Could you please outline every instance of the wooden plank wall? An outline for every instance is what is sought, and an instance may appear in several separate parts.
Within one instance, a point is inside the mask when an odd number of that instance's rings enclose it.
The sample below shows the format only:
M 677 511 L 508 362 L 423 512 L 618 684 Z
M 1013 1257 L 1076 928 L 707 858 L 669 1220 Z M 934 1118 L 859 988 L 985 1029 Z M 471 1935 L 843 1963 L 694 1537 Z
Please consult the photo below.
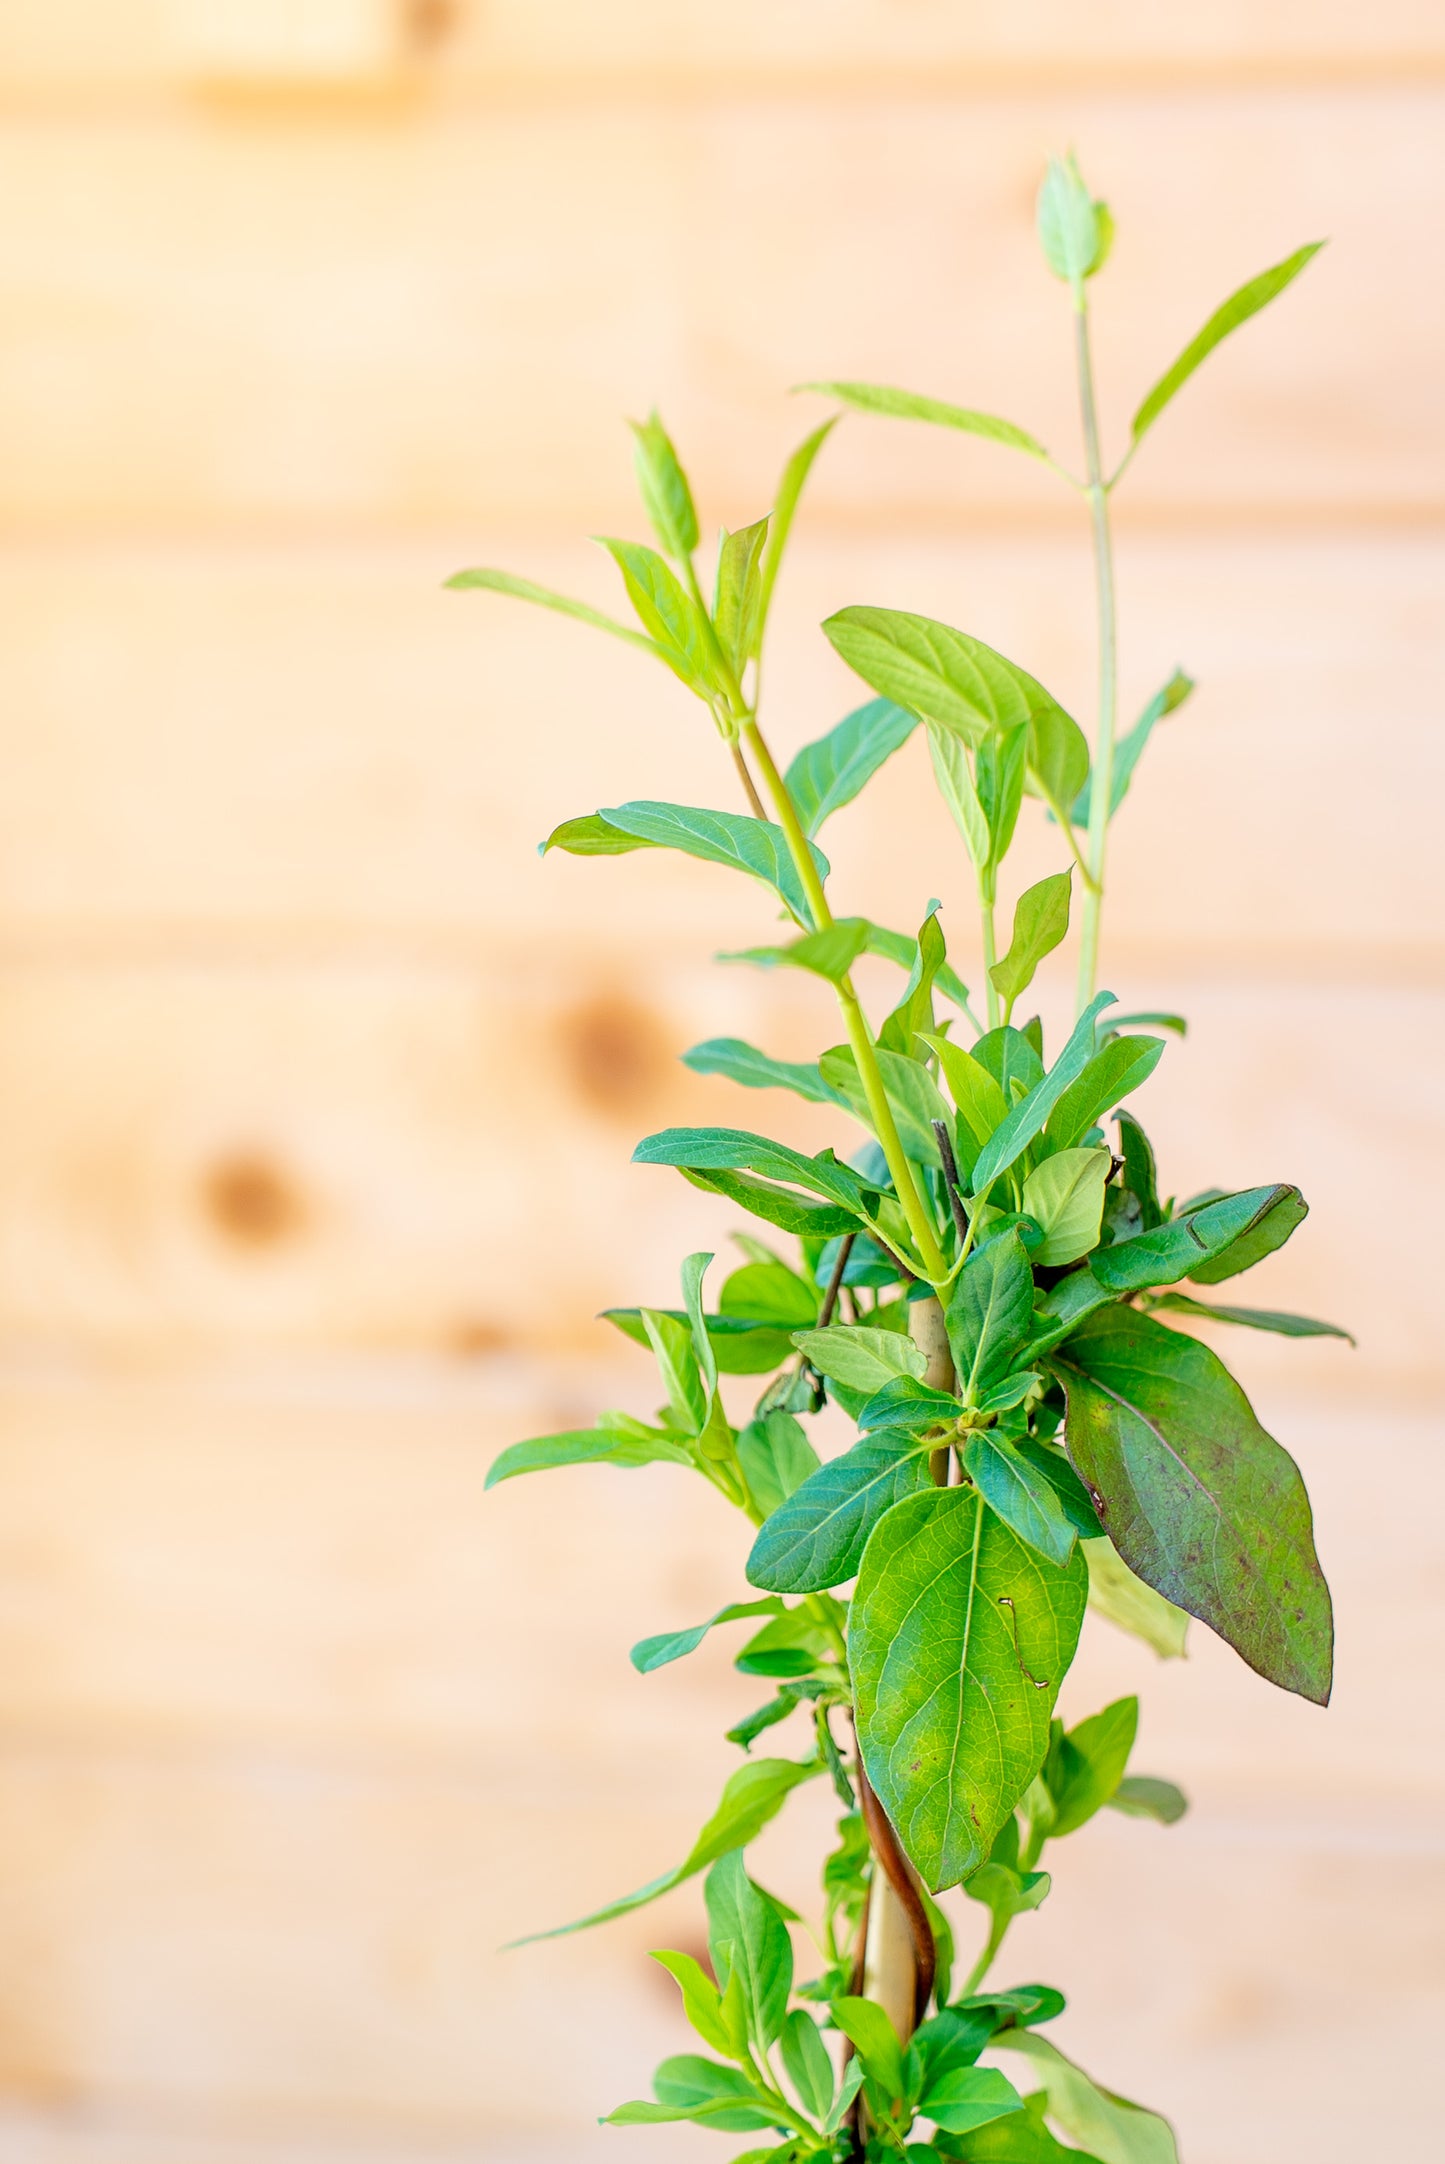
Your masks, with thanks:
M 873 375 L 1000 407 L 1072 450 L 1066 312 L 1032 252 L 1030 199 L 1043 155 L 1073 141 L 1121 226 L 1098 312 L 1107 427 L 1231 285 L 1308 237 L 1332 246 L 1286 303 L 1210 365 L 1131 475 L 1119 544 L 1129 702 L 1184 661 L 1204 688 L 1160 736 L 1119 845 L 1107 974 L 1130 1005 L 1181 1005 L 1195 1025 L 1149 1091 L 1172 1185 L 1297 1177 L 1315 1206 L 1267 1294 L 1351 1322 L 1361 1345 L 1234 1347 L 1267 1417 L 1307 1468 L 1341 1620 L 1340 1689 L 1328 1716 L 1273 1696 L 1209 1641 L 1170 1671 L 1100 1626 L 1070 1691 L 1075 1711 L 1141 1687 L 1145 1764 L 1190 1786 L 1194 1815 L 1169 1836 L 1110 1818 L 1071 1842 L 1050 1907 L 1020 1930 L 1016 1968 L 1068 1986 L 1068 2037 L 1105 2078 L 1176 2113 L 1189 2164 L 1324 2164 L 1433 2151 L 1443 1853 L 1441 1338 L 1445 481 L 1445 14 L 1426 0 L 1219 0 L 1211 7 L 942 0 L 470 0 L 412 11 L 416 65 L 334 94 L 201 79 L 169 0 L 12 0 L 0 13 L 0 706 L 6 738 L 0 821 L 0 2159 L 5 2164 L 530 2164 L 717 2155 L 716 2139 L 599 2133 L 592 2122 L 684 2034 L 644 1948 L 697 1935 L 693 1901 L 595 1938 L 498 1958 L 500 1940 L 576 1912 L 682 1854 L 728 1763 L 718 1732 L 748 1699 L 721 1652 L 642 1683 L 624 1660 L 634 1637 L 705 1613 L 735 1580 L 739 1537 L 675 1478 L 589 1474 L 481 1495 L 494 1447 L 649 1395 L 642 1369 L 590 1319 L 609 1298 L 667 1298 L 677 1256 L 727 1236 L 729 1214 L 626 1157 L 649 1126 L 740 1107 L 674 1056 L 720 1030 L 801 1051 L 827 1023 L 823 1001 L 710 965 L 767 917 L 696 866 L 535 860 L 531 844 L 558 818 L 631 793 L 729 802 L 716 747 L 667 679 L 569 629 L 438 588 L 459 563 L 491 560 L 608 599 L 589 532 L 635 529 L 622 415 L 662 402 L 715 520 L 755 517 L 812 406 L 786 390 L 818 373 Z M 1088 580 L 1077 508 L 1003 453 L 849 422 L 820 472 L 784 589 L 770 697 L 786 747 L 835 719 L 850 686 L 812 627 L 849 599 L 906 604 L 959 620 L 1088 702 Z M 840 885 L 899 922 L 927 900 L 915 866 L 950 846 L 912 752 L 834 833 Z M 804 1897 L 815 1821 L 771 1843 L 773 1879 Z M 958 871 L 943 896 L 970 961 Z

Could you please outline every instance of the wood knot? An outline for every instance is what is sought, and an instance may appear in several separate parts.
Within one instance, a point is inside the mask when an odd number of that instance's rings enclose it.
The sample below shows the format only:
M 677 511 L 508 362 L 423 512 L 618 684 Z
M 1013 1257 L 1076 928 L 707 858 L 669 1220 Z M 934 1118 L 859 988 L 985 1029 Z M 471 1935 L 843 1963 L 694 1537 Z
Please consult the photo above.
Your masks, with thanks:
M 302 1196 L 283 1170 L 259 1152 L 239 1151 L 217 1160 L 202 1178 L 203 1205 L 213 1225 L 233 1244 L 250 1249 L 271 1248 L 297 1233 L 307 1215 Z

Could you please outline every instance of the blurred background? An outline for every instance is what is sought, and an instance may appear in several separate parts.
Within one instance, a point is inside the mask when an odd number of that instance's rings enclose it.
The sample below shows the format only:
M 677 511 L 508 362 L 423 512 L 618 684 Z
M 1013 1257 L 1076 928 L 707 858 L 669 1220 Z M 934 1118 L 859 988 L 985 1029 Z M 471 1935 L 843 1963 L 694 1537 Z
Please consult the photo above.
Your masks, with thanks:
M 1117 831 L 1105 977 L 1126 1002 L 1190 1016 L 1141 1105 L 1173 1189 L 1296 1179 L 1315 1211 L 1257 1296 L 1349 1323 L 1360 1349 L 1249 1338 L 1226 1348 L 1310 1481 L 1342 1636 L 1331 1712 L 1273 1694 L 1201 1630 L 1184 1665 L 1092 1624 L 1066 1709 L 1142 1690 L 1140 1769 L 1181 1780 L 1195 1807 L 1170 1833 L 1106 1814 L 1060 1852 L 1055 1896 L 1010 1942 L 1005 1980 L 1048 1977 L 1072 1996 L 1059 2039 L 1106 2081 L 1175 2115 L 1188 2164 L 1326 2164 L 1431 2151 L 1445 1946 L 1440 1230 L 1444 1218 L 1445 694 L 1445 16 L 1432 0 L 1214 0 L 1211 6 L 976 0 L 5 0 L 0 9 L 0 704 L 8 744 L 0 784 L 0 2158 L 7 2164 L 550 2164 L 721 2156 L 718 2136 L 595 2127 L 687 2033 L 646 1947 L 697 1942 L 695 1893 L 598 1935 L 498 1957 L 500 1940 L 577 1914 L 681 1857 L 735 1758 L 720 1732 L 760 1695 L 717 1648 L 642 1680 L 625 1649 L 732 1596 L 744 1532 L 678 1473 L 586 1471 L 481 1492 L 498 1446 L 655 1399 L 642 1358 L 592 1317 L 609 1302 L 670 1299 L 681 1254 L 728 1243 L 730 1212 L 628 1154 L 652 1127 L 702 1117 L 839 1140 L 803 1107 L 690 1077 L 676 1056 L 701 1036 L 735 1032 L 794 1057 L 833 1039 L 825 991 L 715 967 L 712 952 L 768 934 L 762 892 L 677 858 L 538 862 L 532 847 L 560 818 L 634 795 L 733 805 L 731 769 L 680 686 L 611 641 L 440 581 L 489 561 L 616 606 L 593 532 L 640 533 L 624 417 L 662 406 L 712 526 L 760 516 L 787 451 L 824 409 L 788 386 L 823 375 L 876 378 L 1003 411 L 1076 457 L 1067 299 L 1036 257 L 1031 204 L 1045 155 L 1072 142 L 1120 232 L 1095 300 L 1105 426 L 1117 451 L 1136 399 L 1227 291 L 1309 238 L 1332 244 L 1289 295 L 1214 358 L 1153 434 L 1118 501 L 1126 714 L 1181 662 L 1202 688 L 1158 733 Z M 1087 715 L 1093 672 L 1082 510 L 1044 471 L 991 446 L 851 418 L 821 461 L 778 596 L 768 718 L 787 753 L 861 698 L 814 627 L 858 599 L 939 613 L 1003 647 Z M 964 977 L 975 971 L 963 868 L 913 743 L 829 836 L 844 905 L 911 928 L 937 888 Z M 826 1804 L 809 1793 L 759 1852 L 767 1882 L 806 1899 Z M 1019 879 L 1057 867 L 1057 841 L 1033 828 Z

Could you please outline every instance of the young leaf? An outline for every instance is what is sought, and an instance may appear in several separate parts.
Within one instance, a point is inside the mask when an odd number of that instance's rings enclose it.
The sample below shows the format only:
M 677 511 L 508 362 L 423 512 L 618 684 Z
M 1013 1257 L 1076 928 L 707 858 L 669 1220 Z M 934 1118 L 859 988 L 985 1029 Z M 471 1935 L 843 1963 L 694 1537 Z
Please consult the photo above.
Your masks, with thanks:
M 473 568 L 461 571 L 445 581 L 445 590 L 489 590 L 533 603 L 605 631 L 654 655 L 659 655 L 659 649 L 650 638 L 586 604 L 501 570 L 490 568 Z
M 686 1859 L 678 1866 L 630 1894 L 577 1921 L 512 1942 L 515 1947 L 567 1935 L 608 1922 L 644 1906 L 696 1874 L 730 1850 L 746 1848 L 779 1811 L 794 1788 L 823 1771 L 816 1759 L 799 1765 L 789 1760 L 759 1759 L 738 1768 L 727 1780 L 718 1808 L 704 1826 Z
M 1279 1183 L 1224 1196 L 1092 1255 L 1090 1271 L 1109 1291 L 1121 1295 L 1173 1283 L 1186 1276 L 1201 1282 L 1215 1282 L 1246 1268 L 1284 1242 L 1308 1212 L 1298 1189 Z
M 758 2129 L 775 2124 L 776 2109 L 747 2074 L 737 2067 L 720 2065 L 694 2054 L 679 2054 L 660 2063 L 652 2080 L 659 2110 L 670 2106 L 678 2118 L 689 2118 L 721 2130 L 738 2131 Z M 612 2123 L 628 2123 L 614 2113 Z
M 769 537 L 764 559 L 758 633 L 759 645 L 765 629 L 776 581 L 786 549 L 798 503 L 816 457 L 839 418 L 835 414 L 812 432 L 789 458 L 779 484 L 769 522 Z
M 961 836 L 976 871 L 984 871 L 993 858 L 989 824 L 978 795 L 964 739 L 932 719 L 926 724 L 931 762 L 938 788 Z
M 817 1372 L 852 1388 L 871 1393 L 881 1389 L 894 1377 L 909 1376 L 921 1381 L 926 1371 L 926 1358 L 909 1336 L 897 1331 L 864 1326 L 833 1324 L 822 1330 L 808 1328 L 795 1333 L 793 1343 Z
M 633 422 L 635 470 L 645 510 L 663 549 L 681 564 L 688 561 L 699 544 L 699 527 L 689 484 L 659 415 L 654 411 L 646 423 Z
M 918 944 L 916 939 L 870 922 L 867 951 L 892 961 L 911 975 L 918 969 Z M 946 961 L 940 961 L 934 973 L 935 988 L 966 1011 L 968 999 L 967 989 Z
M 698 1365 L 690 1324 L 664 1311 L 642 1308 L 640 1314 L 667 1396 L 674 1420 L 685 1435 L 698 1435 L 705 1425 L 711 1398 Z
M 1040 962 L 1064 940 L 1069 928 L 1072 868 L 1067 872 L 1048 876 L 1025 891 L 1016 904 L 1010 949 L 990 970 L 992 981 L 1010 1008 L 1031 982 Z
M 758 1534 L 745 1568 L 749 1583 L 775 1592 L 806 1593 L 829 1589 L 856 1576 L 869 1535 L 881 1516 L 903 1497 L 931 1485 L 928 1454 L 896 1431 L 882 1430 L 819 1468 L 767 1519 Z
M 889 609 L 855 605 L 825 620 L 822 629 L 842 658 L 872 689 L 977 745 L 990 731 L 1015 727 L 1057 707 L 1049 693 L 1032 676 L 981 641 L 930 618 Z
M 1162 1659 L 1185 1657 L 1189 1616 L 1129 1570 L 1109 1539 L 1085 1536 L 1082 1545 L 1089 1574 L 1089 1606 L 1108 1621 L 1142 1640 Z
M 1033 1314 L 1033 1277 L 1028 1258 L 1016 1230 L 997 1237 L 971 1256 L 954 1283 L 946 1308 L 946 1324 L 954 1357 L 959 1393 L 969 1405 L 1007 1373 L 1028 1335 Z M 922 1380 L 923 1367 L 915 1371 Z
M 865 1551 L 849 1618 L 849 1659 L 855 1688 L 860 1749 L 873 1787 L 930 1890 L 957 1883 L 978 1867 L 1044 1759 L 1053 1701 L 1075 1650 L 1085 1605 L 1087 1574 L 1077 1554 L 1063 1570 L 1042 1562 L 967 1488 L 922 1492 L 899 1503 L 879 1521 Z
M 939 902 L 931 902 L 918 934 L 915 956 L 903 997 L 885 1021 L 877 1036 L 880 1049 L 914 1059 L 914 1037 L 930 1032 L 934 1026 L 932 987 L 947 958 L 944 936 L 938 920 Z
M 710 1870 L 705 1885 L 709 1954 L 721 1990 L 735 1971 L 740 1976 L 752 2034 L 760 2051 L 765 2053 L 779 2035 L 786 2016 L 793 1975 L 792 1950 L 787 1928 L 775 1903 L 749 1879 L 740 1847 L 721 1857 Z
M 832 2063 L 816 2022 L 810 2014 L 800 2008 L 790 2013 L 781 2031 L 779 2046 L 783 2067 L 806 2114 L 820 2121 L 825 2117 L 832 2103 L 835 2085 Z
M 1110 819 L 1115 815 L 1127 792 L 1135 769 L 1156 724 L 1183 704 L 1196 688 L 1194 680 L 1181 670 L 1176 670 L 1169 680 L 1151 700 L 1136 725 L 1116 743 L 1112 774 Z M 1091 805 L 1090 783 L 1087 779 L 1072 804 L 1072 821 L 1076 826 L 1088 827 Z M 1127 1018 L 1133 1021 L 1159 1021 L 1159 1017 L 1138 1016 Z
M 1133 417 L 1132 439 L 1136 445 L 1188 378 L 1223 339 L 1269 303 L 1293 281 L 1325 244 L 1319 242 L 1307 245 L 1238 289 L 1214 314 L 1147 395 Z
M 490 1466 L 484 1486 L 489 1488 L 526 1473 L 576 1464 L 606 1463 L 630 1469 L 661 1461 L 691 1464 L 691 1453 L 676 1439 L 629 1421 L 624 1428 L 601 1424 L 587 1431 L 572 1431 L 517 1443 L 503 1450 Z
M 1084 1069 L 1093 1054 L 1096 1018 L 1105 1006 L 1115 1002 L 1115 995 L 1107 991 L 1099 993 L 1081 1016 L 1056 1063 L 1020 1100 L 982 1149 L 973 1171 L 973 1192 L 982 1198 L 1001 1174 L 1009 1169 L 1044 1127 L 1058 1102 Z
M 1010 1109 L 1028 1092 L 1044 1080 L 1045 1074 L 1040 1048 L 1033 1035 L 1009 1026 L 1003 1026 L 981 1035 L 971 1049 L 971 1057 L 993 1075 Z
M 734 1665 L 741 1674 L 779 1679 L 789 1679 L 816 1674 L 832 1650 L 833 1642 L 828 1632 L 805 1605 L 784 1612 L 762 1627 L 735 1658 Z
M 1100 267 L 1112 239 L 1112 219 L 1102 232 L 1099 213 L 1104 207 L 1096 204 L 1083 180 L 1072 152 L 1064 158 L 1051 158 L 1038 194 L 1036 218 L 1039 240 L 1050 269 L 1058 277 L 1078 287 Z
M 989 834 L 987 864 L 992 869 L 1000 865 L 1012 843 L 1027 778 L 1028 748 L 1032 738 L 1032 728 L 1019 724 L 992 732 L 974 751 L 974 770 L 978 799 Z
M 1326 1336 L 1344 1340 L 1353 1346 L 1357 1342 L 1350 1332 L 1329 1323 L 1287 1312 L 1229 1306 L 1203 1302 L 1171 1291 L 1160 1296 L 1154 1304 L 1158 1308 L 1182 1312 L 1198 1318 L 1214 1320 L 1297 1338 Z
M 782 1612 L 782 1604 L 775 1599 L 729 1604 L 700 1625 L 653 1636 L 635 1644 L 630 1653 L 631 1664 L 640 1674 L 647 1674 L 688 1655 L 698 1647 L 713 1628 L 727 1622 Z
M 729 961 L 746 960 L 769 966 L 788 966 L 802 968 L 837 984 L 845 977 L 860 954 L 867 949 L 869 928 L 864 919 L 840 918 L 822 930 L 810 932 L 786 944 L 725 954 L 718 958 Z
M 901 2046 L 891 2021 L 881 2006 L 866 1997 L 847 1996 L 832 2002 L 830 2009 L 835 2024 L 853 2045 L 867 2077 L 888 2100 L 901 2099 L 906 2089 Z
M 924 1040 L 938 1057 L 943 1075 L 960 1118 L 978 1148 L 985 1144 L 1007 1117 L 1009 1106 L 998 1081 L 981 1062 L 951 1040 L 930 1034 Z
M 1093 2083 L 1084 2072 L 1032 2029 L 1000 2031 L 997 2044 L 1027 2055 L 1047 2094 L 1049 2116 L 1103 2164 L 1180 2164 L 1173 2131 L 1165 2119 Z
M 787 1411 L 775 1410 L 758 1416 L 740 1432 L 735 1448 L 752 1500 L 767 1517 L 780 1508 L 820 1468 L 817 1454 L 797 1419 Z
M 686 686 L 707 700 L 720 690 L 713 643 L 702 612 L 661 555 L 646 545 L 601 536 L 601 544 L 616 562 L 635 612 L 664 660 Z
M 1163 1039 L 1116 1035 L 1096 1053 L 1057 1104 L 1045 1127 L 1045 1141 L 1054 1151 L 1069 1151 L 1121 1100 L 1143 1084 L 1158 1063 L 1164 1048 Z M 1126 1148 L 1126 1171 L 1130 1164 Z
M 802 926 L 811 924 L 810 912 L 781 828 L 746 815 L 639 800 L 597 814 L 606 825 L 634 838 L 632 845 L 673 848 L 693 857 L 742 870 L 772 888 Z M 820 879 L 826 879 L 831 868 L 815 845 L 809 844 Z M 544 847 L 573 848 L 565 828 L 559 828 Z
M 798 752 L 784 776 L 806 834 L 813 838 L 833 813 L 853 801 L 881 766 L 905 743 L 918 724 L 918 716 L 888 699 L 879 698 L 851 712 L 826 735 Z
M 989 1431 L 980 1431 L 971 1436 L 964 1453 L 964 1468 L 987 1504 L 1018 1537 L 1056 1566 L 1068 1562 L 1078 1536 L 1055 1490 L 1030 1459 L 1018 1452 L 1009 1440 Z
M 862 2060 L 855 2056 L 845 2068 L 832 2106 L 823 2122 L 822 2132 L 830 2136 L 836 2134 L 862 2085 L 864 2074 Z
M 693 1957 L 685 1953 L 656 1950 L 648 1955 L 669 1973 L 677 1983 L 682 1994 L 685 2014 L 690 2024 L 709 2046 L 729 2057 L 737 2056 L 721 2011 L 721 1996 L 717 1986 Z
M 1109 1151 L 1096 1148 L 1067 1148 L 1045 1159 L 1024 1181 L 1022 1210 L 1039 1224 L 1044 1234 L 1043 1244 L 1033 1252 L 1034 1264 L 1055 1268 L 1079 1259 L 1096 1246 L 1100 1232 L 1106 1184 L 1113 1164 Z
M 972 434 L 1020 450 L 1051 465 L 1055 462 L 1042 444 L 1026 430 L 1000 417 L 899 389 L 851 381 L 829 381 L 802 385 L 797 388 L 835 397 L 856 410 L 878 416 L 917 420 Z
M 776 1060 L 737 1038 L 717 1038 L 701 1043 L 682 1055 L 682 1063 L 696 1074 L 720 1074 L 748 1088 L 783 1087 L 812 1102 L 837 1104 L 841 1101 L 837 1092 L 824 1082 L 815 1063 L 795 1063 Z
M 1259 1425 L 1242 1390 L 1208 1347 L 1117 1304 L 1090 1319 L 1054 1357 L 1067 1394 L 1066 1447 L 1096 1502 L 1111 1539 L 1130 1569 L 1172 1601 L 1211 1626 L 1268 1680 L 1323 1705 L 1329 1700 L 1333 1639 L 1330 1598 L 1315 1554 L 1310 1507 L 1298 1470 L 1286 1452 Z
M 1070 807 L 1089 780 L 1090 757 L 1086 738 L 1076 722 L 1061 708 L 1053 704 L 1032 719 L 1028 741 L 1028 775 L 1026 786 L 1053 810 L 1056 806 L 1066 819 Z
M 1183 1792 L 1172 1782 L 1148 1776 L 1125 1776 L 1108 1802 L 1108 1806 L 1128 1816 L 1151 1818 L 1162 1825 L 1176 1824 L 1187 1812 L 1188 1802 Z
M 714 622 L 719 640 L 738 677 L 757 653 L 761 614 L 763 563 L 768 523 L 766 518 L 734 533 L 724 535 L 720 547 L 714 606 Z
M 1123 1777 L 1137 1735 L 1138 1697 L 1123 1697 L 1060 1736 L 1050 1751 L 1043 1774 L 1055 1807 L 1048 1829 L 1050 1839 L 1061 1838 L 1081 1827 L 1115 1796 Z

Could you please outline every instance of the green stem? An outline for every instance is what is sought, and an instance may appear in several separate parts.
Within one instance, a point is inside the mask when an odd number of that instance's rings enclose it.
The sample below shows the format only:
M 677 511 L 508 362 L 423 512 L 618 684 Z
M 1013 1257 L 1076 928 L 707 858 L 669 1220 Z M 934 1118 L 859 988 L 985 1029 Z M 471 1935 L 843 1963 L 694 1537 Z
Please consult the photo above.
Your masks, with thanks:
M 1088 882 L 1084 893 L 1078 980 L 1078 1008 L 1081 1013 L 1092 998 L 1096 987 L 1107 840 L 1113 785 L 1116 720 L 1116 609 L 1108 492 L 1101 462 L 1086 298 L 1081 284 L 1075 292 L 1076 353 L 1094 548 L 1099 658 L 1099 698 L 1097 736 L 1091 783 L 1087 855 Z
M 992 973 L 997 959 L 994 915 L 996 888 L 993 878 L 984 872 L 979 874 L 980 921 L 984 966 L 984 985 L 988 1030 L 996 1029 L 1000 1023 L 999 995 Z
M 1013 1919 L 1012 1915 L 1006 1914 L 1001 1918 L 996 1916 L 987 1941 L 959 1996 L 965 1998 L 972 1996 L 980 1987 L 1000 1949 Z
M 946 1277 L 948 1268 L 904 1150 L 885 1090 L 872 1036 L 850 977 L 846 975 L 837 984 L 838 997 L 870 1113 L 905 1218 L 927 1277 L 936 1283 Z M 834 922 L 808 841 L 803 832 L 795 805 L 754 718 L 744 718 L 741 725 L 744 738 L 775 807 L 817 929 L 825 930 Z

